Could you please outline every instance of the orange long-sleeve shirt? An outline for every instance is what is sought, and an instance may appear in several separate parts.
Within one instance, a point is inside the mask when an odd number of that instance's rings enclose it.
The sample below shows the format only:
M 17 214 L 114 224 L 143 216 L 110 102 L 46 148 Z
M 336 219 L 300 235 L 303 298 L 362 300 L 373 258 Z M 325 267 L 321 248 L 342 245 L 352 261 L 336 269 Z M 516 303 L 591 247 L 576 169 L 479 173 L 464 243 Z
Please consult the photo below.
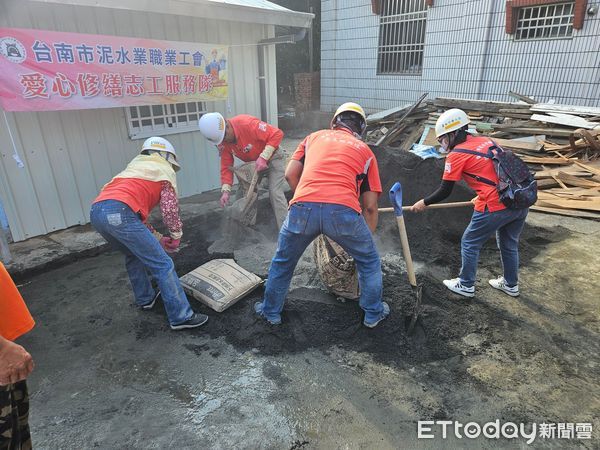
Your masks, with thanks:
M 278 128 L 249 115 L 239 115 L 228 119 L 234 131 L 236 142 L 232 143 L 223 143 L 218 146 L 220 152 L 221 164 L 221 184 L 233 184 L 233 172 L 231 169 L 234 163 L 234 156 L 245 162 L 254 161 L 259 157 L 265 146 L 269 145 L 277 149 L 283 139 L 284 133 Z

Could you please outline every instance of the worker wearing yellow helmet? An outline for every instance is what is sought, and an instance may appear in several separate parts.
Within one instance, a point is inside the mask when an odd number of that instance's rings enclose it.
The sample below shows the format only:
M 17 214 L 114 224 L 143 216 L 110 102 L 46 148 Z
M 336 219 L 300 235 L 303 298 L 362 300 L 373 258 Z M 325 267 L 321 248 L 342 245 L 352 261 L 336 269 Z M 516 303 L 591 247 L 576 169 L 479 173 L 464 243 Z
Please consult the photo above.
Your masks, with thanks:
M 372 329 L 388 316 L 390 308 L 382 299 L 382 275 L 379 255 L 372 236 L 378 221 L 377 201 L 382 190 L 376 158 L 370 148 L 360 139 L 366 127 L 365 113 L 360 105 L 350 102 L 340 106 L 333 116 L 330 129 L 318 131 L 307 136 L 297 148 L 286 170 L 286 178 L 294 193 L 287 217 L 280 231 L 277 251 L 271 263 L 263 301 L 255 304 L 255 312 L 273 325 L 281 324 L 281 314 L 293 272 L 300 257 L 308 245 L 320 234 L 324 234 L 336 242 L 355 259 L 359 276 L 360 294 L 359 304 L 364 312 L 363 324 Z

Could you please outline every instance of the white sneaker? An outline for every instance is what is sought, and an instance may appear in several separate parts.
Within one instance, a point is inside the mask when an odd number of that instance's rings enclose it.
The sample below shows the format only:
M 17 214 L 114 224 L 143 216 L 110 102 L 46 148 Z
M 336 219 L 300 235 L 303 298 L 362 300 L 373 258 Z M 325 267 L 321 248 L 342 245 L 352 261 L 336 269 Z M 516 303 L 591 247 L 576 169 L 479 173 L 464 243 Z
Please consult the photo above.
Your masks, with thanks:
M 451 291 L 463 296 L 468 297 L 474 297 L 475 291 L 474 286 L 470 287 L 463 286 L 460 281 L 460 277 L 448 280 L 443 280 L 444 285 Z
M 494 288 L 500 290 L 509 295 L 513 297 L 519 296 L 518 284 L 512 287 L 506 286 L 506 281 L 503 276 L 500 276 L 496 279 L 490 279 L 489 284 Z

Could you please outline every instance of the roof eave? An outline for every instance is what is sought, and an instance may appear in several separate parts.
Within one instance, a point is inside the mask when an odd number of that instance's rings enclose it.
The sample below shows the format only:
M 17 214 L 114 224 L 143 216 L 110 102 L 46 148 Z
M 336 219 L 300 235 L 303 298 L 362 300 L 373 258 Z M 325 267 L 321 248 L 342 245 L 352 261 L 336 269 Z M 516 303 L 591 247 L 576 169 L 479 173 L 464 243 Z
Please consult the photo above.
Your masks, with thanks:
M 314 14 L 305 12 L 272 10 L 239 5 L 206 1 L 171 0 L 38 0 L 31 0 L 37 2 L 63 4 L 116 9 L 149 12 L 205 18 L 209 19 L 261 24 L 306 28 L 310 27 Z

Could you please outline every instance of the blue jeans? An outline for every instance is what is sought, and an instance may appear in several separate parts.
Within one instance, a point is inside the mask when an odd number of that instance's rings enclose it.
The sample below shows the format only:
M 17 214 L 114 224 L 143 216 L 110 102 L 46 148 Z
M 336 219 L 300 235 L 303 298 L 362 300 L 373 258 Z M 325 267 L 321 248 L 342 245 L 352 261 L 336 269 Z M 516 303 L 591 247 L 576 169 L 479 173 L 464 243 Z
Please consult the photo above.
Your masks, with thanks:
M 360 294 L 359 305 L 365 312 L 365 321 L 370 322 L 377 321 L 383 311 L 382 296 L 382 276 L 380 259 L 370 231 L 362 215 L 348 207 L 335 204 L 306 202 L 292 205 L 279 233 L 278 246 L 270 267 L 263 302 L 260 307 L 263 316 L 271 322 L 280 322 L 281 314 L 294 270 L 299 259 L 308 245 L 320 234 L 324 234 L 338 243 L 355 259 L 359 276 Z
M 506 209 L 490 213 L 486 208 L 485 212 L 474 211 L 470 222 L 463 235 L 461 243 L 462 266 L 459 277 L 462 285 L 469 287 L 475 285 L 477 267 L 480 250 L 489 237 L 495 233 L 498 247 L 500 251 L 504 275 L 507 285 L 512 287 L 518 284 L 518 275 L 519 259 L 518 248 L 519 238 L 524 226 L 525 220 L 529 209 Z
M 193 312 L 181 285 L 172 260 L 163 249 L 158 241 L 135 213 L 124 203 L 114 200 L 105 200 L 92 205 L 90 215 L 92 226 L 116 249 L 125 254 L 126 260 L 126 267 L 133 290 L 136 303 L 141 306 L 150 303 L 156 294 L 152 286 L 148 271 L 158 284 L 170 325 L 178 325 L 191 318 Z

